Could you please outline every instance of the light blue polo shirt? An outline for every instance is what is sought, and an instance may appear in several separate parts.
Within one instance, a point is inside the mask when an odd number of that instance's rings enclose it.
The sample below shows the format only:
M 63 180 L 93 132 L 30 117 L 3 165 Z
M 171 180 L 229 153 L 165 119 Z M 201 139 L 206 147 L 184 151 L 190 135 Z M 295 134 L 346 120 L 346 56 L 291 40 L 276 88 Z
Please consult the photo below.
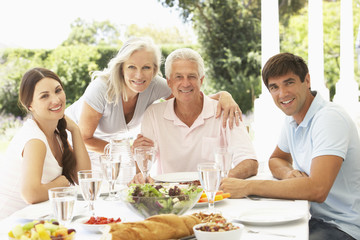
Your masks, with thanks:
M 292 116 L 287 116 L 278 143 L 278 147 L 283 151 L 291 154 L 293 161 L 294 168 L 304 172 L 310 175 L 310 171 L 312 159 L 318 156 L 327 155 L 335 155 L 344 159 L 343 163 L 334 183 L 325 202 L 321 203 L 311 202 L 311 206 L 310 210 L 313 217 L 318 218 L 330 223 L 336 224 L 339 228 L 352 236 L 356 239 L 360 239 L 360 142 L 357 129 L 355 124 L 349 115 L 339 106 L 331 102 L 326 101 L 317 93 L 303 121 L 298 126 Z

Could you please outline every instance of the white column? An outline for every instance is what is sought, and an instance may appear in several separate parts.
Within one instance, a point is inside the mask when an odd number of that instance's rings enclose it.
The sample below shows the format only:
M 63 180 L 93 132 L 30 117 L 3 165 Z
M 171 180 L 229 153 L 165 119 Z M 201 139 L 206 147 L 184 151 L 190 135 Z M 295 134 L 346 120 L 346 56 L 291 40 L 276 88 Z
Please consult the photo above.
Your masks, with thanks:
M 353 116 L 358 112 L 359 105 L 358 104 L 359 93 L 359 89 L 358 85 L 355 80 L 354 71 L 354 47 L 353 24 L 352 1 L 348 0 L 341 0 L 340 23 L 340 78 L 336 85 L 336 93 L 333 101 L 341 105 Z
M 309 71 L 311 79 L 311 89 L 316 91 L 321 94 L 323 98 L 329 100 L 329 92 L 325 85 L 324 76 L 324 61 L 323 38 L 323 17 L 322 0 L 312 0 L 308 2 L 308 63 Z
M 264 66 L 268 59 L 274 55 L 280 53 L 279 26 L 279 19 L 278 0 L 262 0 L 261 3 L 261 40 L 262 62 L 262 67 Z M 262 94 L 269 94 L 266 87 L 262 82 Z
M 264 165 L 267 170 L 267 161 L 275 148 L 283 121 L 284 114 L 276 107 L 265 85 L 262 82 L 262 93 L 259 98 L 254 101 L 254 122 L 251 128 L 254 132 L 254 145 L 261 167 Z M 274 55 L 279 53 L 280 49 L 279 32 L 279 19 L 278 0 L 261 0 L 261 33 L 262 55 L 262 67 L 268 59 Z

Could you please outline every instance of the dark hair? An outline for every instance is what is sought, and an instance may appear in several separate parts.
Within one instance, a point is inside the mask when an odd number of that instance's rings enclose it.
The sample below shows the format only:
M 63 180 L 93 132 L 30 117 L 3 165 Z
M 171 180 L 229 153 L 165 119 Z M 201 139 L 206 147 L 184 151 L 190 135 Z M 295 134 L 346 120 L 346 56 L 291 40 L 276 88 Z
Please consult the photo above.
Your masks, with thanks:
M 262 72 L 262 78 L 264 83 L 268 88 L 268 79 L 272 77 L 277 77 L 285 75 L 292 72 L 300 78 L 301 82 L 304 82 L 305 78 L 309 71 L 307 65 L 304 60 L 300 57 L 290 53 L 282 53 L 275 55 L 268 60 L 264 66 Z
M 44 78 L 50 78 L 58 81 L 63 88 L 63 85 L 59 77 L 53 72 L 47 69 L 43 68 L 33 68 L 28 71 L 23 75 L 19 91 L 19 102 L 25 110 L 29 112 L 29 107 L 33 100 L 33 96 L 35 87 L 38 82 Z M 63 118 L 58 121 L 57 129 L 56 134 L 58 130 L 58 133 L 60 137 L 63 144 L 64 150 L 62 156 L 62 162 L 63 168 L 62 173 L 73 185 L 77 178 L 77 176 L 75 171 L 76 167 L 76 161 L 75 156 L 70 149 L 67 139 L 67 135 L 66 128 L 67 124 L 65 119 Z

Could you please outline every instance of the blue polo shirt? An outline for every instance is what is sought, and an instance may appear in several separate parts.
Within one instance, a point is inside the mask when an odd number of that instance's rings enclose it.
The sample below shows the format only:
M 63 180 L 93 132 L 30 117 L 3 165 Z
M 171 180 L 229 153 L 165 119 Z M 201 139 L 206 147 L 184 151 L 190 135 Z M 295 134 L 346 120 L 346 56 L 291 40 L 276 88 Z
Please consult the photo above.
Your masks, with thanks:
M 343 163 L 334 183 L 325 202 L 321 203 L 311 202 L 310 212 L 314 218 L 318 218 L 330 223 L 336 224 L 340 229 L 354 237 L 356 239 L 360 239 L 360 142 L 358 132 L 355 124 L 349 115 L 339 106 L 331 102 L 326 101 L 317 93 L 303 121 L 298 125 L 291 116 L 287 116 L 278 143 L 278 147 L 283 151 L 291 154 L 293 161 L 294 168 L 304 172 L 310 175 L 312 159 L 318 156 L 327 155 L 334 155 L 343 158 Z

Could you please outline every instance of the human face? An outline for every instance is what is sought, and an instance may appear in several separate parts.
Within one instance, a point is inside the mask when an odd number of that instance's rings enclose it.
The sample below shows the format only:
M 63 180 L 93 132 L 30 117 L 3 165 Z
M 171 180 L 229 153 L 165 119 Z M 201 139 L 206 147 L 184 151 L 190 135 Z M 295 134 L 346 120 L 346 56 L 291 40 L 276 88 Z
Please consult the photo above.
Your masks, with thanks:
M 61 119 L 64 115 L 66 99 L 65 93 L 59 82 L 51 78 L 44 78 L 38 82 L 35 86 L 33 98 L 32 102 L 30 105 L 29 110 L 32 112 L 33 116 L 39 120 L 43 119 L 46 120 L 57 120 Z
M 310 86 L 310 77 L 308 73 L 306 76 L 304 82 L 301 82 L 300 77 L 292 73 L 287 74 L 282 76 L 270 78 L 268 80 L 268 88 L 276 105 L 287 115 L 292 116 L 298 124 L 302 121 L 305 116 L 307 111 L 311 104 L 313 98 L 309 90 Z
M 187 103 L 192 103 L 197 100 L 201 98 L 200 91 L 201 86 L 203 82 L 204 77 L 200 78 L 198 72 L 198 68 L 197 64 L 191 61 L 185 60 L 177 60 L 172 63 L 172 69 L 170 77 L 167 81 L 169 86 L 171 89 L 174 96 L 178 102 Z
M 135 93 L 139 93 L 144 91 L 149 85 L 154 75 L 154 53 L 144 50 L 140 50 L 134 52 L 127 61 L 124 62 L 123 67 L 123 73 L 126 85 L 128 89 Z

